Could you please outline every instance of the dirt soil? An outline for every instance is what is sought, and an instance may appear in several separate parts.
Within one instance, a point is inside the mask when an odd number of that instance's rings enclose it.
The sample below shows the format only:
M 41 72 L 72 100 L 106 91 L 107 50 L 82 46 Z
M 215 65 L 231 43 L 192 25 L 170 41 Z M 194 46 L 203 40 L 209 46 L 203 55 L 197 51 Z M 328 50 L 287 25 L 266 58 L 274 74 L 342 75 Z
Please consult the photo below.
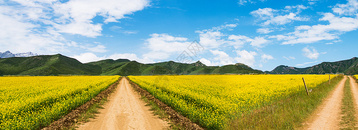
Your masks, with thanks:
M 307 123 L 304 124 L 308 125 L 303 129 L 321 130 L 326 129 L 339 129 L 339 125 L 341 116 L 341 107 L 342 103 L 344 86 L 347 79 L 346 75 L 339 83 L 337 86 L 329 96 L 323 101 L 322 105 L 320 105 L 314 113 L 309 119 Z
M 110 86 L 105 90 L 101 92 L 95 97 L 81 106 L 72 111 L 68 114 L 64 116 L 60 119 L 52 123 L 48 126 L 42 129 L 45 130 L 54 130 L 63 129 L 67 129 L 73 125 L 78 121 L 76 120 L 81 114 L 82 113 L 86 112 L 89 108 L 91 106 L 94 104 L 99 102 L 104 98 L 108 97 L 116 88 L 119 82 L 123 77 L 120 77 L 119 80 Z
M 104 109 L 99 110 L 99 113 L 95 119 L 91 119 L 91 121 L 80 125 L 78 129 L 81 130 L 106 130 L 104 129 L 111 130 L 133 129 L 148 130 L 158 130 L 165 129 L 169 128 L 169 124 L 165 121 L 164 121 L 153 115 L 153 113 L 143 100 L 140 99 L 140 95 L 136 92 L 133 89 L 126 78 L 123 78 L 120 83 L 115 92 L 109 97 L 109 101 L 103 105 Z
M 350 84 L 353 97 L 354 101 L 354 105 L 356 110 L 356 114 L 355 115 L 356 119 L 358 119 L 358 111 L 357 113 L 358 107 L 358 86 L 355 79 L 350 76 L 349 75 L 350 80 Z M 356 126 L 357 128 L 357 125 Z
M 177 124 L 184 127 L 187 130 L 203 130 L 205 129 L 201 127 L 187 118 L 176 111 L 162 102 L 158 99 L 156 98 L 147 91 L 143 89 L 136 84 L 129 80 L 128 80 L 134 89 L 141 94 L 141 95 L 154 102 L 163 110 L 169 115 L 170 120 L 176 124 Z

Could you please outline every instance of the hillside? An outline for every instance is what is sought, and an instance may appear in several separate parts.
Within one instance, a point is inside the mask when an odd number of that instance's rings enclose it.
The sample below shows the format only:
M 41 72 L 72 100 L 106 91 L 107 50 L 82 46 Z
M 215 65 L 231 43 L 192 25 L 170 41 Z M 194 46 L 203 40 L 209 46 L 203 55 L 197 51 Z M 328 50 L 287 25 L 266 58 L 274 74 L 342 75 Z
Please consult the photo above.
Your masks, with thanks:
M 358 58 L 356 57 L 346 60 L 339 61 L 333 62 L 323 62 L 317 65 L 315 65 L 311 67 L 304 68 L 300 68 L 290 67 L 282 65 L 277 67 L 273 70 L 268 73 L 275 74 L 317 74 L 336 73 L 342 73 L 350 75 L 354 74 L 358 74 Z
M 0 75 L 97 75 L 101 73 L 101 69 L 99 66 L 91 65 L 87 65 L 83 64 L 75 59 L 71 58 L 58 54 L 56 55 L 47 55 L 28 57 L 15 57 L 0 59 Z
M 75 59 L 58 54 L 56 55 L 45 55 L 29 57 L 20 57 L 0 58 L 0 75 L 120 75 L 124 76 L 131 75 L 170 75 L 168 74 L 182 75 L 217 74 L 248 74 L 252 73 L 259 74 L 263 73 L 262 71 L 253 69 L 245 64 L 238 63 L 234 65 L 214 66 L 207 66 L 199 61 L 191 64 L 174 62 L 175 61 L 162 62 L 150 64 L 145 64 L 135 61 L 131 61 L 127 59 L 122 59 L 114 60 L 108 59 L 84 64 Z M 335 73 L 358 74 L 358 58 L 355 57 L 351 59 L 334 62 L 325 62 L 311 67 L 301 68 L 292 67 L 281 65 L 271 71 L 267 71 L 264 73 L 277 74 L 316 74 Z
M 269 73 L 274 74 L 301 74 L 306 70 L 309 68 L 301 68 L 291 67 L 283 65 L 279 65 L 281 66 L 278 66 L 273 70 Z
M 304 73 L 311 74 L 316 74 L 333 73 L 338 73 L 353 74 L 357 73 L 357 70 L 358 58 L 354 57 L 354 58 L 348 60 L 344 60 L 335 62 L 324 62 L 320 64 L 313 66 L 306 70 Z
M 15 57 L 0 59 L 0 75 L 120 75 L 124 76 L 131 75 L 163 75 L 174 74 L 178 75 L 199 74 L 241 74 L 258 73 L 262 73 L 261 71 L 255 70 L 243 64 L 230 65 L 222 66 L 223 67 L 215 66 L 207 66 L 199 61 L 195 63 L 190 64 L 174 62 L 174 61 L 163 62 L 151 64 L 146 64 L 140 63 L 136 61 L 131 61 L 127 59 L 122 59 L 114 60 L 108 59 L 84 64 L 72 58 L 71 58 L 59 54 L 55 55 L 47 55 L 28 57 Z

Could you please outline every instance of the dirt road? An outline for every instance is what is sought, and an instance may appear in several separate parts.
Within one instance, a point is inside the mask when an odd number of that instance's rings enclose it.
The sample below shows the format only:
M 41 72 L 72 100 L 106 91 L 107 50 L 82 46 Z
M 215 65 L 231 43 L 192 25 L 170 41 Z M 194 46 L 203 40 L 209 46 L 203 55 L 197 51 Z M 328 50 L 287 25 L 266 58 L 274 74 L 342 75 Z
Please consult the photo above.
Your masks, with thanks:
M 358 86 L 355 79 L 354 79 L 350 76 L 349 75 L 350 80 L 350 84 L 353 97 L 355 106 L 355 107 L 357 111 L 358 103 L 358 87 L 357 89 Z M 358 116 L 358 112 L 356 111 L 356 116 L 355 114 L 356 118 L 356 120 Z
M 318 107 L 318 111 L 311 117 L 312 121 L 309 121 L 308 126 L 309 124 L 308 129 L 316 130 L 331 129 L 339 129 L 340 118 L 341 108 L 343 96 L 343 91 L 345 82 L 347 79 L 346 75 L 339 83 L 337 87 L 334 89 L 332 94 Z
M 78 130 L 126 130 L 130 129 L 151 130 L 158 130 L 165 129 L 169 127 L 168 123 L 164 121 L 153 115 L 151 111 L 149 106 L 145 106 L 146 103 L 140 99 L 140 95 L 133 90 L 126 78 L 122 78 L 119 85 L 113 94 L 109 97 L 109 101 L 103 106 L 105 107 L 98 112 L 100 112 L 95 119 L 93 119 L 89 122 L 86 123 L 79 126 Z

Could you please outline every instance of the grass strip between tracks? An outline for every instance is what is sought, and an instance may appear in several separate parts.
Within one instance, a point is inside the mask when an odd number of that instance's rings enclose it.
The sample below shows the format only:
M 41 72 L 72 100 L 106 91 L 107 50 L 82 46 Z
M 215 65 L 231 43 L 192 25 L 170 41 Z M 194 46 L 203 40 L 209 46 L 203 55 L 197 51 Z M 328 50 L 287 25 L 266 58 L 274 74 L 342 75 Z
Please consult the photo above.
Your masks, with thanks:
M 171 123 L 175 123 L 173 124 L 171 124 L 171 128 L 174 129 L 196 130 L 203 130 L 203 128 L 189 120 L 189 119 L 181 115 L 173 109 L 157 99 L 147 91 L 143 89 L 136 84 L 132 82 L 129 78 L 125 77 L 126 78 L 127 78 L 131 85 L 134 89 L 135 90 L 140 93 L 140 94 L 144 99 L 145 101 L 146 99 L 151 106 L 154 111 L 154 113 L 156 113 L 163 118 L 167 118 Z
M 341 125 L 341 129 L 356 129 L 355 126 L 356 121 L 355 116 L 355 112 L 354 101 L 353 96 L 351 90 L 352 92 L 350 85 L 350 79 L 348 78 L 345 83 L 344 90 L 344 98 L 342 100 L 342 107 L 341 111 L 342 117 L 340 124 Z

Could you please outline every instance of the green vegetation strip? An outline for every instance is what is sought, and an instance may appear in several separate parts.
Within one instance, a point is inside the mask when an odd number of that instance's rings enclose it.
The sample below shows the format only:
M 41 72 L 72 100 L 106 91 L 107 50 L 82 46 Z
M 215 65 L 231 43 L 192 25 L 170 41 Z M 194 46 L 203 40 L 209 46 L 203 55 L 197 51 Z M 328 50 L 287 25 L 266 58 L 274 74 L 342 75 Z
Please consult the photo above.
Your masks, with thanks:
M 355 111 L 353 95 L 352 95 L 349 78 L 348 78 L 345 83 L 344 92 L 344 97 L 342 101 L 342 112 L 341 114 L 343 115 L 340 123 L 341 125 L 341 129 L 356 129 L 355 126 L 356 121 L 355 116 Z
M 251 112 L 252 113 L 244 114 L 241 117 L 231 121 L 229 129 L 238 129 L 236 128 L 245 129 L 294 129 L 300 127 L 302 127 L 302 123 L 307 119 L 329 94 L 335 87 L 343 77 L 341 75 L 332 79 L 330 84 L 327 82 L 323 83 L 312 89 L 312 93 L 311 91 L 309 97 L 305 92 L 301 91 L 299 93 L 295 93 L 286 99 L 277 102 L 270 105 Z

